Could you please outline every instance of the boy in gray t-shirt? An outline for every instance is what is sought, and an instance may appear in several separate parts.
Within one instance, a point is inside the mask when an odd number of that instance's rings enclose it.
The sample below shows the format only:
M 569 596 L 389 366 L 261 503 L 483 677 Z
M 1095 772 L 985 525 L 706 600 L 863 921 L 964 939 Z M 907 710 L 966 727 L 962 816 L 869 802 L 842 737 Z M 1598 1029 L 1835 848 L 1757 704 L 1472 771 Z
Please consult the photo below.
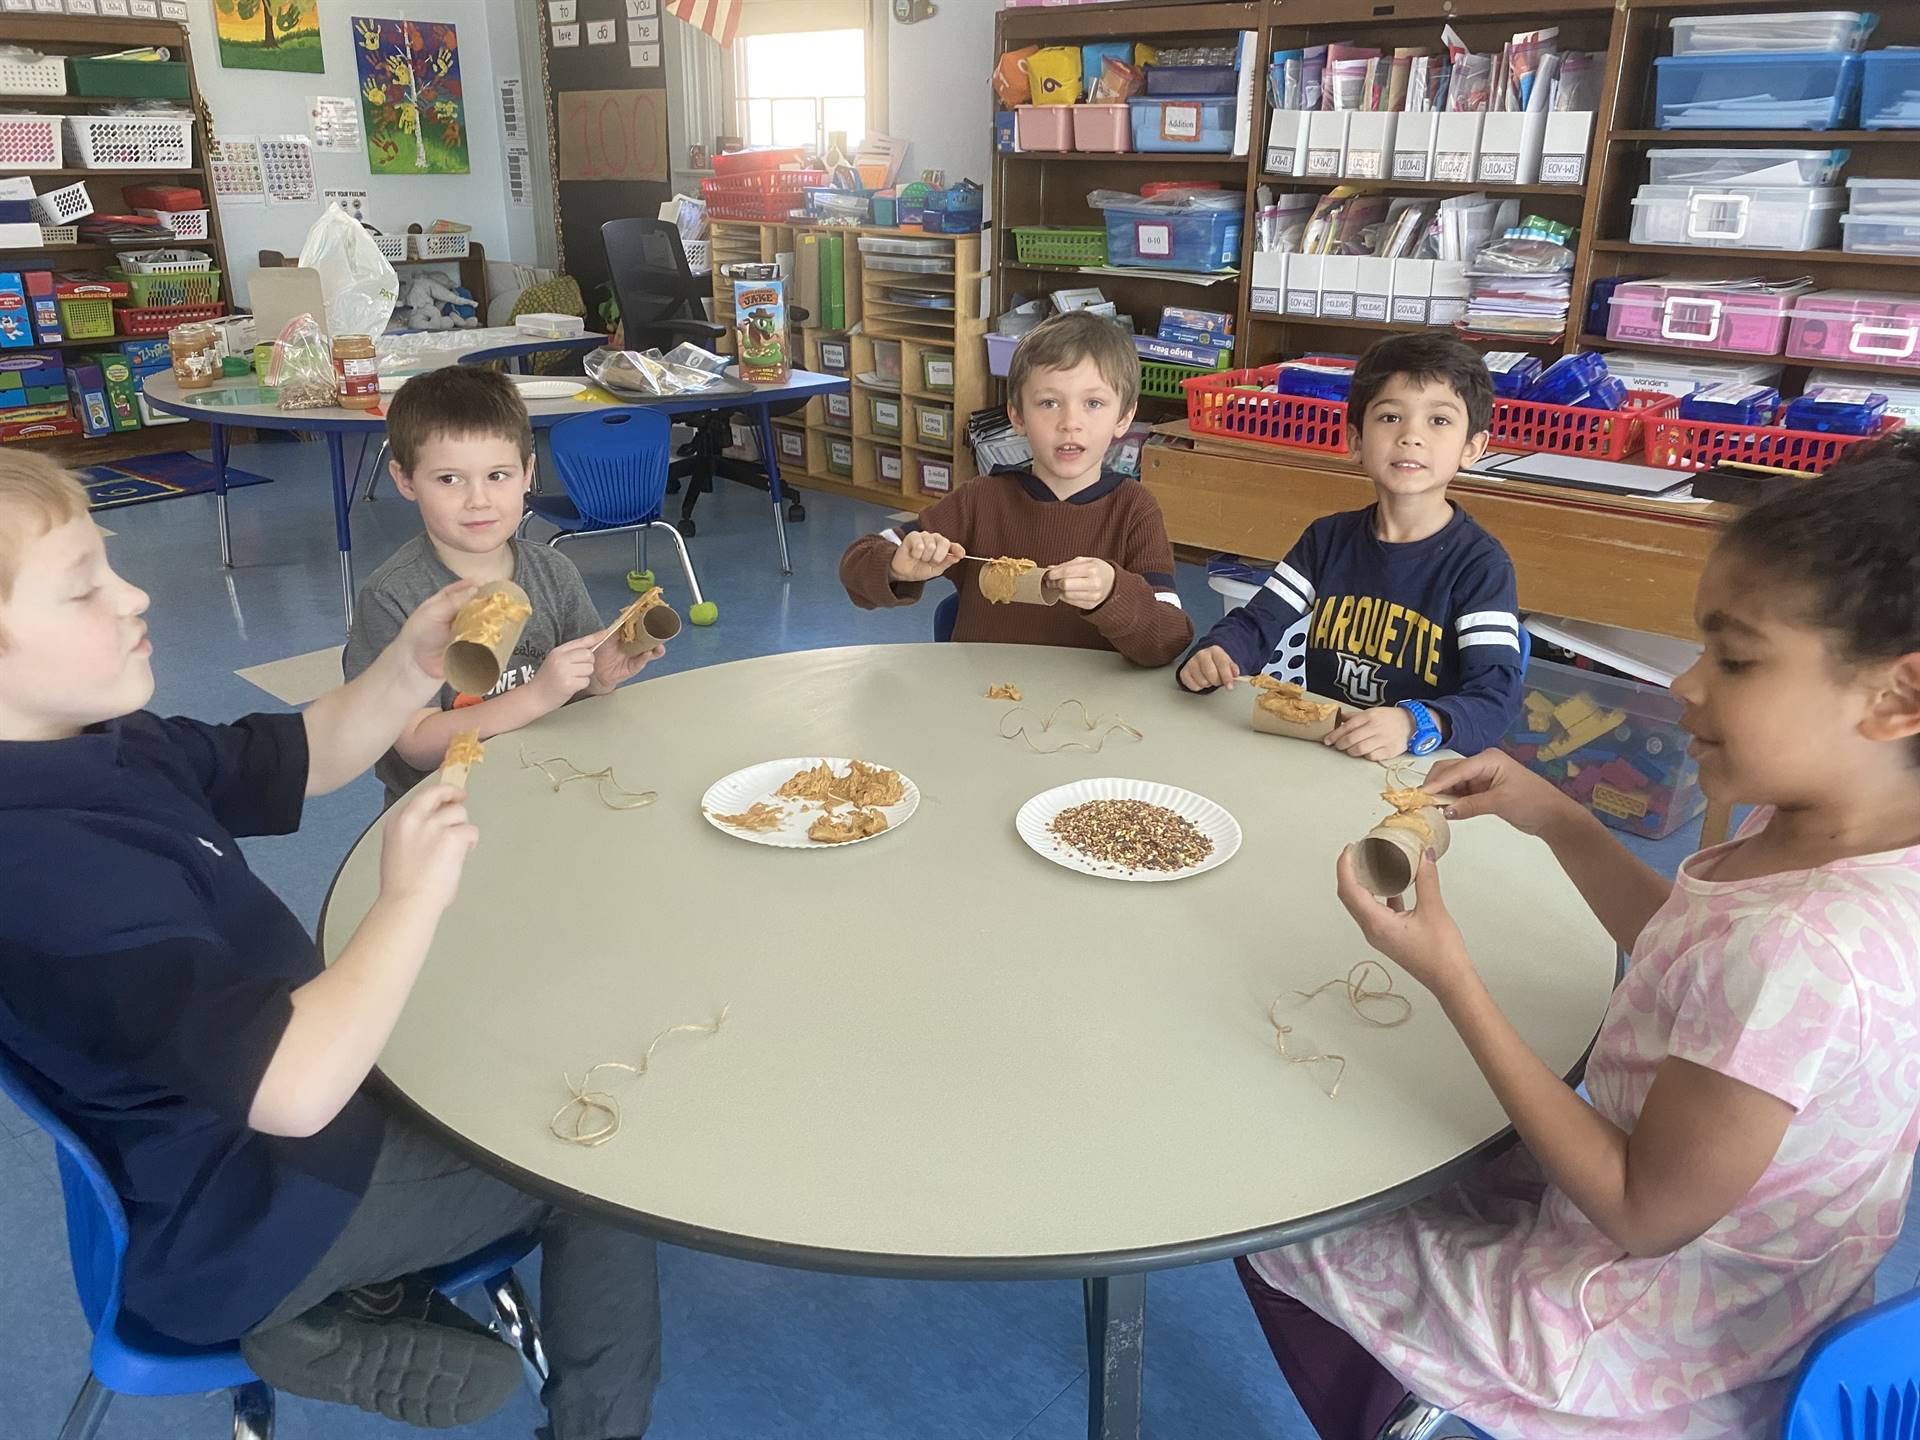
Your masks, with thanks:
M 532 477 L 532 432 L 523 402 L 509 379 L 494 371 L 452 365 L 411 379 L 395 394 L 386 424 L 396 488 L 419 507 L 426 532 L 405 544 L 374 572 L 360 591 L 342 665 L 349 681 L 373 663 L 417 606 L 455 580 L 512 580 L 526 591 L 534 609 L 500 681 L 487 697 L 462 696 L 443 685 L 435 708 L 419 711 L 375 768 L 391 803 L 438 767 L 454 734 L 477 729 L 482 739 L 522 728 L 583 694 L 606 694 L 664 652 L 662 646 L 631 659 L 600 643 L 608 634 L 575 565 L 555 550 L 514 540 Z

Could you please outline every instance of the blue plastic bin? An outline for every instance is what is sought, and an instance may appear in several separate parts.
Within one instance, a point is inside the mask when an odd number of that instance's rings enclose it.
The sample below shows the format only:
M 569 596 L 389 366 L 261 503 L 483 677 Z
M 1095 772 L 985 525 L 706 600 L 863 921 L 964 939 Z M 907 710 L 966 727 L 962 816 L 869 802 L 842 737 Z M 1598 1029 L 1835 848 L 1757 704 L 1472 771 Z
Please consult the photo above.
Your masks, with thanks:
M 1862 92 L 1862 129 L 1920 129 L 1920 48 L 1873 51 L 1861 57 L 1864 66 Z
M 1661 57 L 1655 60 L 1658 127 L 1664 129 L 1829 129 L 1854 127 L 1860 114 L 1863 56 L 1824 51 Z
M 1238 264 L 1243 219 L 1240 210 L 1171 210 L 1163 208 L 1110 208 L 1105 211 L 1109 265 L 1204 272 L 1231 269 Z
M 1129 99 L 1133 144 L 1136 151 L 1174 153 L 1231 153 L 1233 145 L 1234 98 L 1201 95 L 1184 97 L 1152 96 Z
M 1236 90 L 1237 69 L 1230 65 L 1169 66 L 1149 65 L 1146 69 L 1146 95 L 1156 97 L 1186 97 L 1208 95 L 1233 95 Z

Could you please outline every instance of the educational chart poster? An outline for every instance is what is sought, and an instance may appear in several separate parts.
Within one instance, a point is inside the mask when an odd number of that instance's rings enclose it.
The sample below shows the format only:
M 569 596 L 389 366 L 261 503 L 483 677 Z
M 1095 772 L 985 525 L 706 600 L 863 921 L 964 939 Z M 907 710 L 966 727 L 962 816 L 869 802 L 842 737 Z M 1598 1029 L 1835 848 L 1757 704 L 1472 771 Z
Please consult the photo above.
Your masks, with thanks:
M 374 174 L 467 174 L 470 169 L 456 29 L 451 23 L 354 18 L 352 24 L 369 165 Z
M 295 72 L 324 73 L 317 0 L 214 0 L 214 13 L 221 61 L 224 67 Z

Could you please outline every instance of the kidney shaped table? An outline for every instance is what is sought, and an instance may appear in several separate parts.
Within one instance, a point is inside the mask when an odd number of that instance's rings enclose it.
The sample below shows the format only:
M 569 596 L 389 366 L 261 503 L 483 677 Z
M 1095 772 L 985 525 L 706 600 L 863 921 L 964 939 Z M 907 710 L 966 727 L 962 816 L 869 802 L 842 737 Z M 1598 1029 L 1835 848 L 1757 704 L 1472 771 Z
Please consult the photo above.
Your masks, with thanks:
M 470 785 L 481 841 L 379 1068 L 405 1105 L 474 1161 L 534 1193 L 685 1246 L 761 1261 L 849 1273 L 922 1278 L 1079 1278 L 1087 1282 L 1091 1437 L 1138 1435 L 1146 1272 L 1296 1242 L 1405 1204 L 1471 1172 L 1510 1139 L 1506 1117 L 1434 1000 L 1399 973 L 1413 1015 L 1399 1028 L 1374 1028 L 1354 1014 L 1341 987 L 1300 998 L 1371 954 L 1333 893 L 1337 851 L 1385 814 L 1383 767 L 1249 729 L 1249 690 L 1196 697 L 1109 654 L 1037 647 L 916 644 L 789 653 L 643 680 L 490 742 Z M 1490 819 L 1459 825 L 1442 866 L 1448 902 L 1495 997 L 1556 1074 L 1580 1070 L 1616 977 L 1616 948 L 1541 843 Z M 1244 827 L 1242 850 L 1218 869 L 1170 883 L 1131 883 L 1070 872 L 1028 849 L 1013 829 L 1020 804 L 1052 786 L 1103 775 L 1166 781 L 1224 804 Z M 923 792 L 917 814 L 877 839 L 815 852 L 767 848 L 713 827 L 700 812 L 707 785 L 754 762 L 815 755 L 857 757 L 902 770 Z M 595 1149 L 562 1142 L 548 1130 L 573 1077 L 606 1060 L 637 1064 L 663 1028 L 710 1021 L 726 1010 L 718 1033 L 668 1036 L 642 1079 L 601 1072 L 593 1084 L 621 1100 L 620 1131 Z M 1110 736 L 1101 753 L 1037 754 L 999 729 L 1031 726 L 1066 697 L 1127 719 L 1145 739 Z M 331 960 L 376 897 L 378 825 L 344 862 L 324 910 L 321 942 Z M 660 796 L 649 808 L 612 811 L 585 781 L 555 787 L 522 760 L 560 758 Z M 1336 1096 L 1330 1064 L 1288 1064 L 1267 1015 L 1277 996 L 1293 1053 L 1345 1056 Z M 1028 712 L 982 698 L 999 681 L 1020 686 Z M 1082 733 L 1068 713 L 1039 745 Z
M 234 427 L 319 433 L 328 447 L 340 564 L 345 629 L 351 629 L 354 594 L 350 515 L 352 499 L 344 453 L 346 435 L 378 435 L 386 428 L 383 415 L 333 406 L 283 411 L 253 376 L 231 378 L 206 389 L 182 391 L 170 371 L 149 376 L 144 387 L 147 400 L 158 410 L 207 423 L 213 432 L 211 446 L 222 565 L 233 566 L 227 509 L 228 429 Z M 769 418 L 774 406 L 849 388 L 846 378 L 796 370 L 784 384 L 753 385 L 750 390 L 628 401 L 672 415 L 739 409 L 753 413 L 765 459 L 782 571 L 790 574 L 781 481 Z M 605 344 L 605 336 L 591 335 L 560 340 L 540 338 L 422 357 L 421 369 L 452 363 L 477 364 L 559 349 L 577 349 Z M 534 429 L 547 429 L 563 419 L 608 408 L 605 402 L 567 398 L 529 401 L 527 406 Z

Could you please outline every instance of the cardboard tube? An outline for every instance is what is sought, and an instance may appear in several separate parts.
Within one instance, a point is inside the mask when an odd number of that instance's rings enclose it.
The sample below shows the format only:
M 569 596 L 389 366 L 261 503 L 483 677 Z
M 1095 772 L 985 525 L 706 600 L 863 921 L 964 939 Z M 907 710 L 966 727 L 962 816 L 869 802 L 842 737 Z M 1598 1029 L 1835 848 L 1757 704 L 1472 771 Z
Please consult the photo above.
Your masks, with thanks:
M 1021 569 L 994 559 L 982 562 L 978 583 L 982 595 L 993 604 L 1018 603 L 1052 606 L 1060 600 L 1060 587 L 1048 579 L 1049 569 L 1027 561 Z
M 1449 831 L 1444 812 L 1436 807 L 1426 807 L 1411 813 L 1429 827 L 1432 837 L 1429 843 L 1419 831 L 1406 825 L 1384 822 L 1370 831 L 1353 849 L 1356 875 L 1371 894 L 1383 898 L 1401 895 L 1412 886 L 1423 853 L 1430 845 L 1437 858 L 1445 856 L 1449 842 Z
M 449 744 L 438 778 L 442 783 L 462 789 L 466 788 L 472 765 L 482 762 L 484 748 L 476 730 L 458 733 Z
M 502 581 L 486 584 L 460 608 L 455 617 L 452 640 L 444 653 L 444 672 L 449 683 L 461 694 L 486 697 L 500 681 L 533 609 L 525 591 L 512 581 Z
M 1271 689 L 1314 704 L 1331 702 L 1314 702 L 1297 686 L 1278 686 L 1266 687 L 1255 685 L 1251 727 L 1261 733 L 1322 742 L 1340 723 L 1341 715 L 1337 704 L 1325 719 L 1310 721 L 1289 720 L 1259 702 Z
M 676 637 L 682 628 L 681 618 L 664 600 L 658 586 L 639 597 L 622 615 L 615 645 L 622 655 L 631 657 L 646 653 Z M 632 626 L 633 638 L 628 638 L 628 625 Z

